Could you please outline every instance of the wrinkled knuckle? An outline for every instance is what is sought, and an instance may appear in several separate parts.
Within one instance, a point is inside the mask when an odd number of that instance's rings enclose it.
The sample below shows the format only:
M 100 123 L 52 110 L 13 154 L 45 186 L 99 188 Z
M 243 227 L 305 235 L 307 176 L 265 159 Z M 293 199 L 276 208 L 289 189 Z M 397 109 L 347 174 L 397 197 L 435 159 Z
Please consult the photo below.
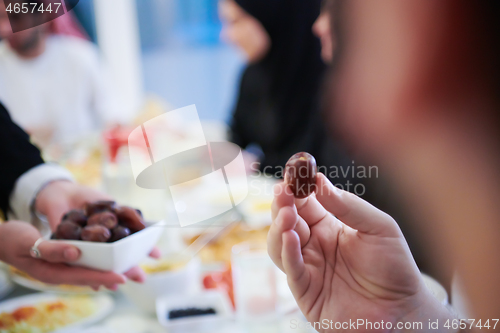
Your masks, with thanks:
M 298 212 L 303 211 L 310 203 L 310 197 L 307 197 L 303 199 L 296 199 L 296 207 Z

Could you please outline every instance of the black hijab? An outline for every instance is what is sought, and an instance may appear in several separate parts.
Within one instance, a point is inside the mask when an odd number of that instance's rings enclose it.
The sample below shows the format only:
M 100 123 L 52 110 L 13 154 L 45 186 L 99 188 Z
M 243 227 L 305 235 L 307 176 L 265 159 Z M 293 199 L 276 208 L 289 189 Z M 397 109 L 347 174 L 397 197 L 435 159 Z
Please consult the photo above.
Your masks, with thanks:
M 235 0 L 244 10 L 261 22 L 271 39 L 271 48 L 265 58 L 257 63 L 249 65 L 244 71 L 241 82 L 238 100 L 231 124 L 232 140 L 243 147 L 253 143 L 258 144 L 265 155 L 261 165 L 261 170 L 267 167 L 266 172 L 273 173 L 277 170 L 273 167 L 283 167 L 290 156 L 299 151 L 307 151 L 316 156 L 319 164 L 326 165 L 332 163 L 323 158 L 327 137 L 325 127 L 321 119 L 318 104 L 322 78 L 326 68 L 320 57 L 320 44 L 318 38 L 313 35 L 312 26 L 320 12 L 321 0 Z

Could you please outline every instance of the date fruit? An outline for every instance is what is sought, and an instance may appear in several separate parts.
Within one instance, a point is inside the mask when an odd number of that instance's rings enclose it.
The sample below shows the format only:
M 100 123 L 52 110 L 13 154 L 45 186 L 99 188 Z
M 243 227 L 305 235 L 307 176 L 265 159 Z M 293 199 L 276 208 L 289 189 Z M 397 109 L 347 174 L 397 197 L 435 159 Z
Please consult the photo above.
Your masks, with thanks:
M 105 227 L 101 225 L 89 225 L 82 229 L 81 235 L 81 239 L 85 241 L 98 242 L 104 242 L 108 241 L 111 237 L 111 233 L 110 230 Z
M 68 212 L 64 215 L 62 219 L 62 223 L 67 222 L 73 222 L 77 224 L 81 227 L 84 227 L 87 223 L 87 217 L 84 212 L 83 210 L 75 209 Z
M 67 212 L 61 219 L 61 223 L 51 237 L 51 239 L 70 240 L 81 240 L 95 242 L 113 242 L 119 240 L 145 228 L 145 225 L 141 210 L 126 206 L 118 206 L 115 201 L 97 201 L 86 203 L 84 209 L 74 209 Z
M 130 230 L 127 228 L 119 225 L 117 226 L 111 230 L 111 237 L 109 240 L 109 242 L 113 242 L 121 239 L 126 237 L 130 235 Z
M 85 206 L 85 212 L 87 216 L 90 216 L 100 212 L 107 211 L 113 212 L 116 208 L 116 206 L 117 206 L 115 201 L 106 201 L 102 200 L 104 201 L 98 201 L 91 203 L 87 203 Z
M 115 210 L 119 221 L 119 224 L 129 229 L 133 233 L 141 230 L 145 228 L 145 223 L 144 225 L 143 219 L 135 209 L 127 206 L 122 206 Z
M 66 221 L 59 224 L 55 233 L 55 239 L 79 240 L 82 232 L 82 228 L 77 224 L 73 222 Z
M 109 211 L 105 211 L 98 213 L 94 214 L 88 218 L 88 222 L 87 225 L 101 225 L 109 229 L 112 229 L 117 226 L 118 222 L 117 218 L 115 214 Z
M 285 182 L 290 188 L 296 198 L 305 198 L 315 191 L 316 187 L 317 166 L 315 158 L 310 154 L 305 152 L 301 152 L 293 155 L 286 164 L 285 169 Z

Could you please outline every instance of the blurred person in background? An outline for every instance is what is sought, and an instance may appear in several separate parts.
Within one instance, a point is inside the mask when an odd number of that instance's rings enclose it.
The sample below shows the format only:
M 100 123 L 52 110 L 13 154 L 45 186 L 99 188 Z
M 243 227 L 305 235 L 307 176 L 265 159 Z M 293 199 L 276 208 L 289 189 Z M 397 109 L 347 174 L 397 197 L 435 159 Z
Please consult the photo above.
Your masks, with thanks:
M 15 122 L 29 132 L 42 147 L 53 142 L 64 145 L 72 143 L 80 138 L 109 125 L 128 122 L 133 115 L 124 114 L 109 82 L 104 65 L 97 49 L 92 43 L 84 39 L 76 37 L 75 25 L 61 24 L 72 16 L 66 15 L 50 22 L 25 30 L 13 34 L 4 3 L 2 0 L 0 6 L 0 92 L 0 99 L 6 106 Z M 12 11 L 11 18 L 21 24 L 31 26 L 43 21 L 48 13 L 35 10 L 33 14 L 16 14 Z M 54 35 L 52 31 L 69 33 L 64 35 Z M 35 2 L 18 0 L 20 4 L 29 4 Z M 42 0 L 36 0 L 39 5 L 48 5 Z
M 336 125 L 351 143 L 370 158 L 388 169 L 402 191 L 403 197 L 419 221 L 422 239 L 434 253 L 433 261 L 445 267 L 450 261 L 462 282 L 468 312 L 463 315 L 492 329 L 500 311 L 500 206 L 497 201 L 500 196 L 500 114 L 500 64 L 500 27 L 498 19 L 500 7 L 496 2 L 389 0 L 373 2 L 353 0 L 336 3 L 334 14 L 340 28 L 338 38 L 340 50 L 336 84 L 330 88 L 337 98 Z M 482 331 L 478 326 L 458 322 L 455 310 L 440 304 L 426 288 L 399 227 L 391 217 L 355 196 L 333 187 L 324 176 L 319 175 L 316 194 L 304 199 L 295 199 L 283 184 L 277 186 L 273 214 L 273 223 L 268 239 L 270 256 L 287 275 L 289 286 L 309 322 L 325 319 L 340 322 L 362 319 L 373 322 L 422 322 L 423 326 L 408 332 L 453 332 Z M 428 322 L 439 320 L 439 328 L 430 328 Z
M 331 8 L 333 4 L 333 0 L 323 0 L 322 5 L 321 12 L 316 20 L 313 25 L 313 33 L 320 39 L 321 45 L 321 57 L 323 61 L 327 64 L 331 64 L 334 58 L 335 42 L 332 35 L 332 25 Z
M 270 3 L 264 0 L 222 0 L 219 4 L 219 10 L 223 25 L 221 35 L 223 39 L 235 45 L 242 50 L 249 63 L 242 76 L 236 106 L 230 122 L 230 140 L 251 152 L 255 146 L 260 148 L 263 156 L 259 156 L 260 170 L 279 177 L 282 169 L 291 155 L 300 151 L 307 151 L 316 157 L 318 165 L 325 167 L 350 165 L 352 164 L 328 136 L 320 111 L 320 99 L 318 95 L 326 67 L 322 61 L 319 40 L 312 34 L 312 27 L 320 11 L 320 0 L 304 1 L 297 0 L 289 1 L 282 0 Z M 333 180 L 346 186 L 346 180 L 342 176 Z

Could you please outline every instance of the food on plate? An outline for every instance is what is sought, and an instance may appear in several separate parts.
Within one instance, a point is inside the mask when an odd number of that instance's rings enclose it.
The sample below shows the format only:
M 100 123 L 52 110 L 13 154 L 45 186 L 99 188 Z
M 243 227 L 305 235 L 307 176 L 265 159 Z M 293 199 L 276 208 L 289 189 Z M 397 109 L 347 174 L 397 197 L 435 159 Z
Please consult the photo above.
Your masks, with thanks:
M 20 307 L 10 312 L 4 312 L 0 313 L 0 332 L 38 332 L 43 333 L 57 330 L 86 318 L 94 314 L 97 308 L 95 303 L 92 298 L 84 296 L 73 296 L 69 297 L 60 297 L 52 301 L 48 301 Z
M 111 230 L 111 237 L 109 240 L 109 242 L 113 242 L 129 236 L 131 232 L 130 231 L 128 228 L 118 225 L 112 229 Z
M 51 238 L 65 240 L 80 240 L 96 242 L 113 242 L 124 238 L 132 234 L 145 228 L 144 220 L 141 211 L 127 206 L 119 206 L 113 201 L 97 201 L 92 203 L 87 203 L 84 210 L 71 210 L 64 215 L 60 224 Z
M 32 277 L 26 273 L 12 266 L 9 266 L 9 270 L 13 281 L 25 287 L 36 290 L 49 291 L 54 291 L 59 292 L 81 294 L 92 294 L 96 292 L 90 288 L 92 287 L 85 286 L 63 285 L 65 284 L 58 285 L 54 285 L 45 283 L 38 280 Z
M 169 311 L 168 315 L 168 319 L 176 319 L 180 318 L 196 316 L 209 315 L 215 315 L 216 313 L 215 309 L 211 308 L 207 308 L 201 309 L 202 308 L 189 307 L 191 308 L 181 309 L 176 309 Z
M 62 158 L 63 151 L 59 148 L 55 147 L 48 153 L 56 159 L 61 160 L 62 166 L 66 168 L 74 177 L 76 183 L 92 187 L 98 187 L 102 182 L 102 172 L 103 156 L 102 147 L 95 145 L 93 141 L 89 147 L 90 141 L 86 138 L 80 142 L 76 142 L 67 158 Z
M 253 228 L 243 222 L 237 222 L 239 223 L 234 223 L 221 232 L 198 252 L 198 254 L 203 264 L 207 264 L 219 262 L 230 262 L 231 256 L 231 250 L 234 245 L 247 241 L 256 242 L 266 242 L 269 229 L 269 226 L 266 226 L 257 228 Z M 187 245 L 191 244 L 200 236 L 195 236 L 186 240 Z
M 286 164 L 285 169 L 285 182 L 290 188 L 296 198 L 305 198 L 315 191 L 316 187 L 317 166 L 315 158 L 310 154 L 305 152 L 301 152 L 293 155 Z
M 93 214 L 92 216 L 88 218 L 87 226 L 97 225 L 101 225 L 110 230 L 117 226 L 118 222 L 117 218 L 115 214 L 109 211 L 104 211 L 102 212 Z
M 141 269 L 147 274 L 153 274 L 165 272 L 170 271 L 174 271 L 185 267 L 189 260 L 188 258 L 183 258 L 181 259 L 176 257 L 168 259 L 164 258 L 146 263 L 140 264 Z
M 89 225 L 84 228 L 83 229 L 81 235 L 81 239 L 85 241 L 98 242 L 104 242 L 108 241 L 111 237 L 111 231 L 105 227 L 101 225 Z
M 79 240 L 81 237 L 82 228 L 77 224 L 73 222 L 72 222 L 65 221 L 60 224 L 59 225 L 57 229 L 55 234 L 57 239 Z

